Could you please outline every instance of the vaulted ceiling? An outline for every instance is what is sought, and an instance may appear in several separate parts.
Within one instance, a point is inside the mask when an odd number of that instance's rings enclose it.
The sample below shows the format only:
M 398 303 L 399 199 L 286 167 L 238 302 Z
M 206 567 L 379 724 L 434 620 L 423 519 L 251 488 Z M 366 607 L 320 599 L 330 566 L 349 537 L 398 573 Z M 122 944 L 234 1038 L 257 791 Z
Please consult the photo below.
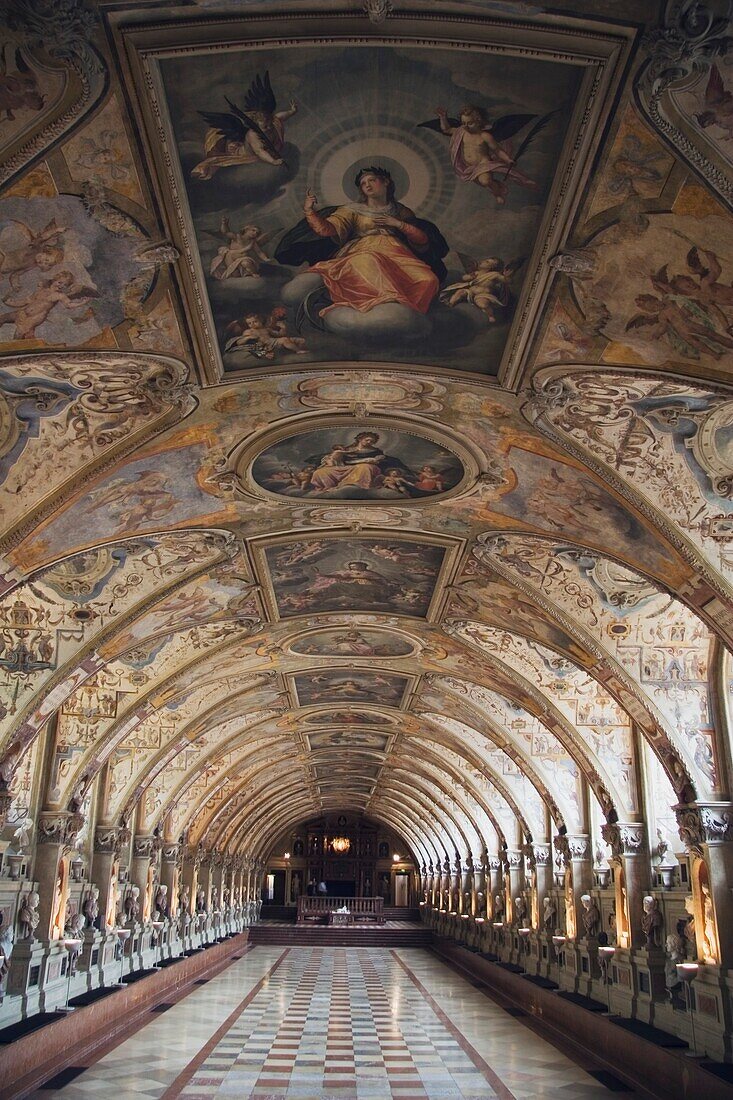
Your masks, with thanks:
M 81 811 L 87 820 L 258 855 L 295 823 L 331 810 L 363 812 L 391 824 L 424 863 L 550 837 L 559 828 L 598 836 L 602 822 L 646 818 L 672 839 L 674 804 L 729 794 L 728 647 L 733 639 L 731 572 L 733 273 L 733 132 L 724 94 L 733 82 L 724 26 L 707 27 L 708 53 L 667 60 L 663 41 L 687 41 L 679 5 L 619 4 L 423 3 L 371 22 L 358 4 L 293 3 L 52 5 L 12 4 L 0 86 L 0 517 L 0 775 L 10 802 L 7 829 L 40 810 Z M 356 176 L 366 167 L 390 172 L 395 200 L 376 171 L 377 202 Z

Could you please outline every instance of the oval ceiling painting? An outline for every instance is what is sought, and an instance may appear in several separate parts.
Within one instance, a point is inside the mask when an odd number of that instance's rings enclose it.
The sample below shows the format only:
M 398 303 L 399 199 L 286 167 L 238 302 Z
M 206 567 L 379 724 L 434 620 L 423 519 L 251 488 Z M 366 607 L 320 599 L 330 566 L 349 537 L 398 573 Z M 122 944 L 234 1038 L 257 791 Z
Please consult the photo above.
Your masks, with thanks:
M 323 500 L 419 500 L 439 496 L 454 489 L 464 479 L 465 467 L 456 454 L 428 438 L 399 429 L 367 426 L 331 426 L 302 433 L 277 442 L 262 452 L 252 463 L 252 478 L 260 488 L 282 496 Z
M 387 631 L 370 629 L 342 628 L 323 631 L 303 637 L 290 645 L 293 652 L 306 655 L 345 657 L 357 656 L 376 657 L 400 657 L 410 655 L 413 651 L 413 646 L 404 638 Z

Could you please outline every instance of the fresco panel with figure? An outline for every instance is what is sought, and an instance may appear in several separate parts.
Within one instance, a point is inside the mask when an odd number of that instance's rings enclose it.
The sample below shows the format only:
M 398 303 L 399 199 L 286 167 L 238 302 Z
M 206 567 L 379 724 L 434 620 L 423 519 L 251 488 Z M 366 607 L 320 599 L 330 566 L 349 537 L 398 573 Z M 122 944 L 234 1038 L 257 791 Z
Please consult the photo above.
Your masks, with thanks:
M 159 60 L 160 73 L 214 326 L 225 370 L 306 362 L 374 359 L 402 363 L 435 361 L 452 368 L 493 375 L 497 371 L 526 269 L 539 230 L 582 73 L 580 67 L 532 58 L 437 48 L 333 46 L 237 50 L 219 54 L 172 54 Z M 315 80 L 314 73 L 328 71 L 328 80 Z

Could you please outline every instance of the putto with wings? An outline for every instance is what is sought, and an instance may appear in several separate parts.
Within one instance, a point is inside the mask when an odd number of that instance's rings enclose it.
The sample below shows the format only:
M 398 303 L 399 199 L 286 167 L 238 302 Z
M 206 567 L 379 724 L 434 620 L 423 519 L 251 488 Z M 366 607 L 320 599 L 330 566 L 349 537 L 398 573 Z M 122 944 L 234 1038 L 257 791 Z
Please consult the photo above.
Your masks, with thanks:
M 535 181 L 517 169 L 516 163 L 539 133 L 544 129 L 552 117 L 558 112 L 554 111 L 540 117 L 534 114 L 508 114 L 492 121 L 484 109 L 473 104 L 462 107 L 458 118 L 449 117 L 444 107 L 436 108 L 438 118 L 423 122 L 418 125 L 450 137 L 450 155 L 455 174 L 465 182 L 472 182 L 491 191 L 499 206 L 505 203 L 510 181 L 532 189 L 538 187 Z M 517 151 L 513 151 L 509 140 L 530 124 L 534 123 L 522 141 Z
M 276 102 L 270 81 L 269 72 L 265 72 L 264 77 L 257 75 L 251 83 L 245 97 L 243 109 L 235 105 L 228 97 L 224 97 L 230 110 L 226 112 L 199 112 L 209 125 L 204 140 L 205 158 L 193 168 L 191 174 L 193 178 L 208 180 L 221 168 L 237 165 L 253 165 L 261 162 L 276 166 L 285 164 L 281 156 L 285 141 L 285 121 L 296 113 L 297 105 L 292 99 L 288 110 L 276 111 Z

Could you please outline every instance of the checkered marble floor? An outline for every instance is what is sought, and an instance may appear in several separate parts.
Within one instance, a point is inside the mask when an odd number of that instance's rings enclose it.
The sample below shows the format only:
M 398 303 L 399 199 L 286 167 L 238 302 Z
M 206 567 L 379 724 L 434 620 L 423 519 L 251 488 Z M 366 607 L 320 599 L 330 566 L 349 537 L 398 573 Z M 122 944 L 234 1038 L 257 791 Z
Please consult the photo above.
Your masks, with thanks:
M 255 948 L 240 960 L 163 1012 L 61 1088 L 46 1088 L 34 1094 L 37 1099 L 56 1095 L 63 1100 L 133 1100 L 142 1096 L 159 1100 L 207 1100 L 211 1097 L 265 1100 L 478 1100 L 558 1100 L 603 1100 L 611 1092 L 581 1067 L 504 1010 L 427 951 L 421 949 L 353 948 Z

